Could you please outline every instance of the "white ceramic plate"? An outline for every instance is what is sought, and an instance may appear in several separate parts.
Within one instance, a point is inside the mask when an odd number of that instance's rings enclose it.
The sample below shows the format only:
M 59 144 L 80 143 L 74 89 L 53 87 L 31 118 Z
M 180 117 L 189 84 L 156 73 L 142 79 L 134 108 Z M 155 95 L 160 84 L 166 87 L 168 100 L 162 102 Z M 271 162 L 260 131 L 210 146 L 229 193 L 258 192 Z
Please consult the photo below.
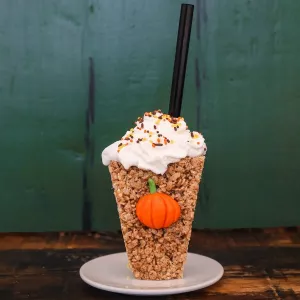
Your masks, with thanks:
M 138 280 L 134 278 L 131 272 L 127 267 L 127 256 L 125 252 L 100 257 L 92 260 L 84 264 L 80 270 L 80 276 L 86 283 L 96 288 L 112 292 L 133 295 L 168 295 L 188 292 L 204 288 L 213 284 L 219 280 L 222 276 L 224 271 L 222 266 L 213 259 L 200 255 L 188 253 L 183 279 L 160 281 L 154 281 Z

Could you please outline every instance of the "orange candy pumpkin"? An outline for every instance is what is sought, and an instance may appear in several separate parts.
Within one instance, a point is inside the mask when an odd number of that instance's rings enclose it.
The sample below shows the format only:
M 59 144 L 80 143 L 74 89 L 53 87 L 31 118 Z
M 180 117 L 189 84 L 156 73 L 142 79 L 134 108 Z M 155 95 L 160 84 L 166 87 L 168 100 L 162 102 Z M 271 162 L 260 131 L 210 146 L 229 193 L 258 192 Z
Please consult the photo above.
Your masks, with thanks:
M 136 212 L 137 216 L 141 223 L 150 228 L 156 229 L 167 228 L 178 220 L 180 216 L 180 206 L 173 198 L 166 194 L 156 192 L 155 182 L 151 179 L 148 180 L 150 190 L 150 194 L 144 196 L 140 198 L 137 204 L 136 208 Z

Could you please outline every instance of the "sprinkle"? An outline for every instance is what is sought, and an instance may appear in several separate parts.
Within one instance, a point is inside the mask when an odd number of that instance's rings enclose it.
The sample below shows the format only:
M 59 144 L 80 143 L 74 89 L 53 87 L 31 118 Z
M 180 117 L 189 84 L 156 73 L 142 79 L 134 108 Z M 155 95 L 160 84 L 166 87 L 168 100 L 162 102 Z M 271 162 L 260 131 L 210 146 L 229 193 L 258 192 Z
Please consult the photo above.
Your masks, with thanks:
M 154 129 L 157 129 L 156 125 L 154 125 Z
M 167 145 L 167 139 L 164 139 L 164 144 Z
M 177 127 L 174 127 L 174 130 L 177 131 Z
M 160 116 L 157 118 L 161 120 L 161 119 L 164 117 Z
M 155 131 L 158 133 L 159 133 L 159 131 Z
M 170 143 L 173 144 L 174 144 L 174 140 L 171 140 Z
M 200 143 L 201 142 L 197 142 L 198 146 Z
M 160 138 L 158 138 L 157 141 L 159 144 L 161 142 Z
M 122 150 L 124 147 L 128 145 L 129 144 L 123 144 L 118 148 L 117 152 L 121 152 L 119 151 Z
M 161 137 L 162 135 L 163 134 L 158 134 L 158 137 Z
M 161 143 L 152 143 L 156 146 L 163 146 L 163 144 Z
M 152 142 L 152 147 L 155 148 L 155 144 L 153 143 Z
M 194 134 L 195 133 L 191 132 L 191 137 L 194 138 Z
M 167 142 L 170 143 L 170 141 L 171 140 L 167 139 Z
M 144 130 L 144 134 L 145 133 L 148 131 Z
M 146 141 L 148 139 L 144 138 L 143 137 L 142 141 Z
M 133 140 L 130 140 L 130 142 L 133 142 Z
M 160 119 L 159 119 L 154 123 L 157 125 L 161 124 L 160 123 Z
M 136 143 L 139 143 L 141 141 L 137 140 Z
M 122 146 L 122 144 L 121 142 L 118 146 L 118 147 Z
M 142 122 L 141 124 L 141 128 L 144 128 L 144 124 Z

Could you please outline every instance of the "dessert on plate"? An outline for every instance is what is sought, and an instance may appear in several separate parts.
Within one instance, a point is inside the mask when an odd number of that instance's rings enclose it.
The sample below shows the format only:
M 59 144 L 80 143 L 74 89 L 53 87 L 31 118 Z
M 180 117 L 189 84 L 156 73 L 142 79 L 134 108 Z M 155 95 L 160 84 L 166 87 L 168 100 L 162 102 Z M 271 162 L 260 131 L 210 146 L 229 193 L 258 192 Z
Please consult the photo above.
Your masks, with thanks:
M 135 122 L 136 126 L 128 131 L 120 140 L 107 147 L 102 153 L 103 164 L 108 166 L 110 173 L 118 210 L 124 240 L 130 268 L 137 279 L 152 280 L 159 280 L 178 279 L 183 277 L 183 271 L 188 249 L 198 192 L 207 149 L 204 138 L 199 132 L 190 131 L 183 117 L 176 118 L 157 110 L 146 113 Z

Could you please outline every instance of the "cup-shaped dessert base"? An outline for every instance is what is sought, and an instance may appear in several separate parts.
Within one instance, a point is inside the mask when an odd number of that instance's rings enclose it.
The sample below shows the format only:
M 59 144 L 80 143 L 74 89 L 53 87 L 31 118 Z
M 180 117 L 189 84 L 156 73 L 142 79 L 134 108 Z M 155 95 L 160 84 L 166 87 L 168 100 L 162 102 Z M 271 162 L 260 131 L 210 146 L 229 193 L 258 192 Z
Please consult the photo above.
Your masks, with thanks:
M 162 175 L 157 175 L 152 172 L 132 167 L 127 170 L 118 162 L 112 161 L 109 166 L 113 187 L 118 209 L 121 226 L 130 268 L 137 279 L 152 280 L 159 280 L 178 279 L 183 277 L 183 271 L 188 249 L 198 192 L 205 159 L 204 155 L 196 157 L 189 157 L 182 159 L 178 162 L 169 165 L 167 171 Z M 181 215 L 179 220 L 167 228 L 159 229 L 152 229 L 145 226 L 139 221 L 136 215 L 136 204 L 141 197 L 149 193 L 147 182 L 149 178 L 153 179 L 157 186 L 157 191 L 167 194 L 174 198 L 178 203 L 181 209 Z

